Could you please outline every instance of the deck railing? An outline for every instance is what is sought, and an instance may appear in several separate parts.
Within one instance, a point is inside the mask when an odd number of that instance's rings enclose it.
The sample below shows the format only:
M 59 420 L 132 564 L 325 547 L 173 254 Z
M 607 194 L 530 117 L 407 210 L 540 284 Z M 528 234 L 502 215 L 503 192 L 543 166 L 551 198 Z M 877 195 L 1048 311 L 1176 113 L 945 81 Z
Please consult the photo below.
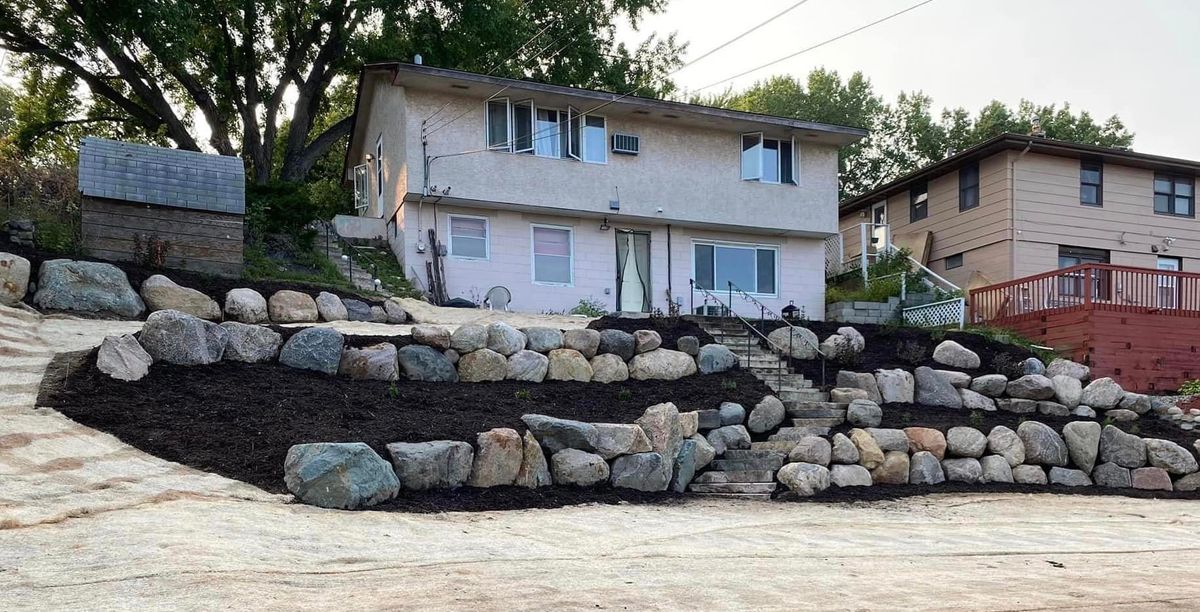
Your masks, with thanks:
M 1077 310 L 1095 310 L 1150 314 L 1163 314 L 1200 318 L 1200 274 L 1101 264 L 1084 264 L 972 290 L 970 294 L 970 319 L 974 323 L 1020 320 L 1050 313 Z

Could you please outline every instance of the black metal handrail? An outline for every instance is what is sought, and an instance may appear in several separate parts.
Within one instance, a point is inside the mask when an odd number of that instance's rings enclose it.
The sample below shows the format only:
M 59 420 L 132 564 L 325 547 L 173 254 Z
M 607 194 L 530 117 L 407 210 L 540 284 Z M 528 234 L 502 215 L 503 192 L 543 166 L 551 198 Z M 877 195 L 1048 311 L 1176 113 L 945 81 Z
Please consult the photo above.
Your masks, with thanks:
M 711 298 L 724 312 L 740 321 L 748 330 L 759 337 L 772 347 L 780 351 L 784 350 L 756 328 L 748 321 L 739 315 L 712 293 L 708 290 L 698 286 L 693 279 L 688 279 L 693 292 L 699 291 L 706 296 L 705 301 Z M 780 358 L 776 367 L 776 382 L 778 388 L 782 388 L 782 381 L 784 369 L 789 367 L 785 361 Z M 751 358 L 750 352 L 751 344 L 751 335 L 747 333 L 747 349 L 746 353 L 747 367 L 749 367 Z M 789 344 L 791 339 L 789 336 Z M 789 348 L 789 356 L 791 346 Z
M 789 350 L 787 354 L 788 358 L 792 357 L 791 345 L 796 335 L 795 330 L 801 328 L 794 325 L 780 314 L 774 311 L 743 290 L 731 281 L 727 281 L 729 288 L 730 302 L 732 302 L 732 295 L 736 291 L 742 299 L 760 307 L 760 322 L 764 323 L 768 314 L 773 320 L 777 320 L 789 327 Z M 827 358 L 819 346 L 801 335 L 802 342 L 811 347 L 821 360 L 822 369 L 821 376 L 821 383 L 823 387 L 826 382 L 826 372 L 825 368 Z
M 348 280 L 351 286 L 357 289 L 364 290 L 355 284 L 353 275 L 355 264 L 355 247 L 339 235 L 331 222 L 324 220 L 315 221 L 322 227 L 325 235 L 325 245 L 326 257 L 330 259 L 332 246 L 336 246 L 348 263 Z M 360 269 L 369 269 L 373 280 L 379 278 L 378 268 L 374 262 L 367 260 L 365 267 L 360 259 L 359 264 Z M 365 290 L 379 291 L 380 287 L 376 287 L 373 282 L 371 287 Z M 331 236 L 333 241 L 331 244 Z

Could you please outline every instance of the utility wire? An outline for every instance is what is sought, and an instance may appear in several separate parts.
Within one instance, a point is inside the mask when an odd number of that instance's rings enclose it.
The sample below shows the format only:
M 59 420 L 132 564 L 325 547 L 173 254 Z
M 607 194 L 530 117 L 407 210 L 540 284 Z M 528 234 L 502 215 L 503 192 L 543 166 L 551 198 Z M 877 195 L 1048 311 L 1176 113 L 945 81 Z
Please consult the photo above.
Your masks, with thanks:
M 689 65 L 694 64 L 723 49 L 760 29 L 776 19 L 807 3 L 810 0 L 800 0 L 786 9 L 746 31 L 708 51 L 696 58 L 691 60 L 677 71 L 681 70 Z

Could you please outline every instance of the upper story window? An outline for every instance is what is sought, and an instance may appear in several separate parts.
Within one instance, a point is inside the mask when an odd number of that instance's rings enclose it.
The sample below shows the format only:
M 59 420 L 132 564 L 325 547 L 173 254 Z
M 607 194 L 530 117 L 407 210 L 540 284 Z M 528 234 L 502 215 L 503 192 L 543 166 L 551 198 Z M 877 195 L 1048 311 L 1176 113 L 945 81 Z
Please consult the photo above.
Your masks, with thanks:
M 562 109 L 538 107 L 533 100 L 510 101 L 507 97 L 487 101 L 485 114 L 487 145 L 489 149 L 517 153 L 534 154 L 541 157 L 568 159 L 597 163 L 607 163 L 607 126 L 604 116 L 583 115 L 573 108 Z
M 1175 176 L 1163 174 L 1156 174 L 1154 180 L 1154 212 L 1160 214 L 1195 217 L 1194 203 L 1194 182 L 1192 177 Z
M 448 215 L 448 226 L 450 238 L 449 243 L 449 255 L 456 257 L 475 259 L 487 259 L 489 255 L 489 230 L 487 218 L 482 217 L 459 215 Z
M 798 184 L 798 151 L 793 139 L 785 139 L 765 138 L 762 133 L 742 134 L 741 179 L 777 184 L 781 183 Z
M 910 189 L 910 222 L 915 222 L 927 218 L 928 214 L 928 187 L 927 183 L 923 182 L 915 185 Z
M 977 163 L 972 163 L 962 167 L 959 171 L 959 205 L 960 211 L 964 211 L 975 208 L 979 206 L 979 168 Z
M 1101 162 L 1082 161 L 1080 167 L 1080 203 L 1089 206 L 1102 206 L 1102 189 L 1103 167 Z

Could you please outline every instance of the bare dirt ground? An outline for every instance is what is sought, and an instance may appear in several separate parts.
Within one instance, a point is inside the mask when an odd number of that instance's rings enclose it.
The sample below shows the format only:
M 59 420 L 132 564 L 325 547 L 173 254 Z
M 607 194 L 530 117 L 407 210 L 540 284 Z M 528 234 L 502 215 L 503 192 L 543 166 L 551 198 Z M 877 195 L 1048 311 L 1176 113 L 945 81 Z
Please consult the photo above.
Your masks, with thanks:
M 1190 501 L 1016 494 L 945 495 L 859 505 L 702 500 L 671 506 L 581 506 L 562 509 L 432 515 L 333 511 L 292 504 L 247 485 L 156 459 L 49 410 L 34 407 L 38 382 L 51 353 L 94 346 L 107 334 L 134 331 L 139 324 L 40 317 L 0 307 L 0 610 L 93 609 L 474 609 L 942 609 L 951 610 L 1112 609 L 1189 610 L 1200 607 L 1195 565 L 1200 549 L 1200 505 Z

